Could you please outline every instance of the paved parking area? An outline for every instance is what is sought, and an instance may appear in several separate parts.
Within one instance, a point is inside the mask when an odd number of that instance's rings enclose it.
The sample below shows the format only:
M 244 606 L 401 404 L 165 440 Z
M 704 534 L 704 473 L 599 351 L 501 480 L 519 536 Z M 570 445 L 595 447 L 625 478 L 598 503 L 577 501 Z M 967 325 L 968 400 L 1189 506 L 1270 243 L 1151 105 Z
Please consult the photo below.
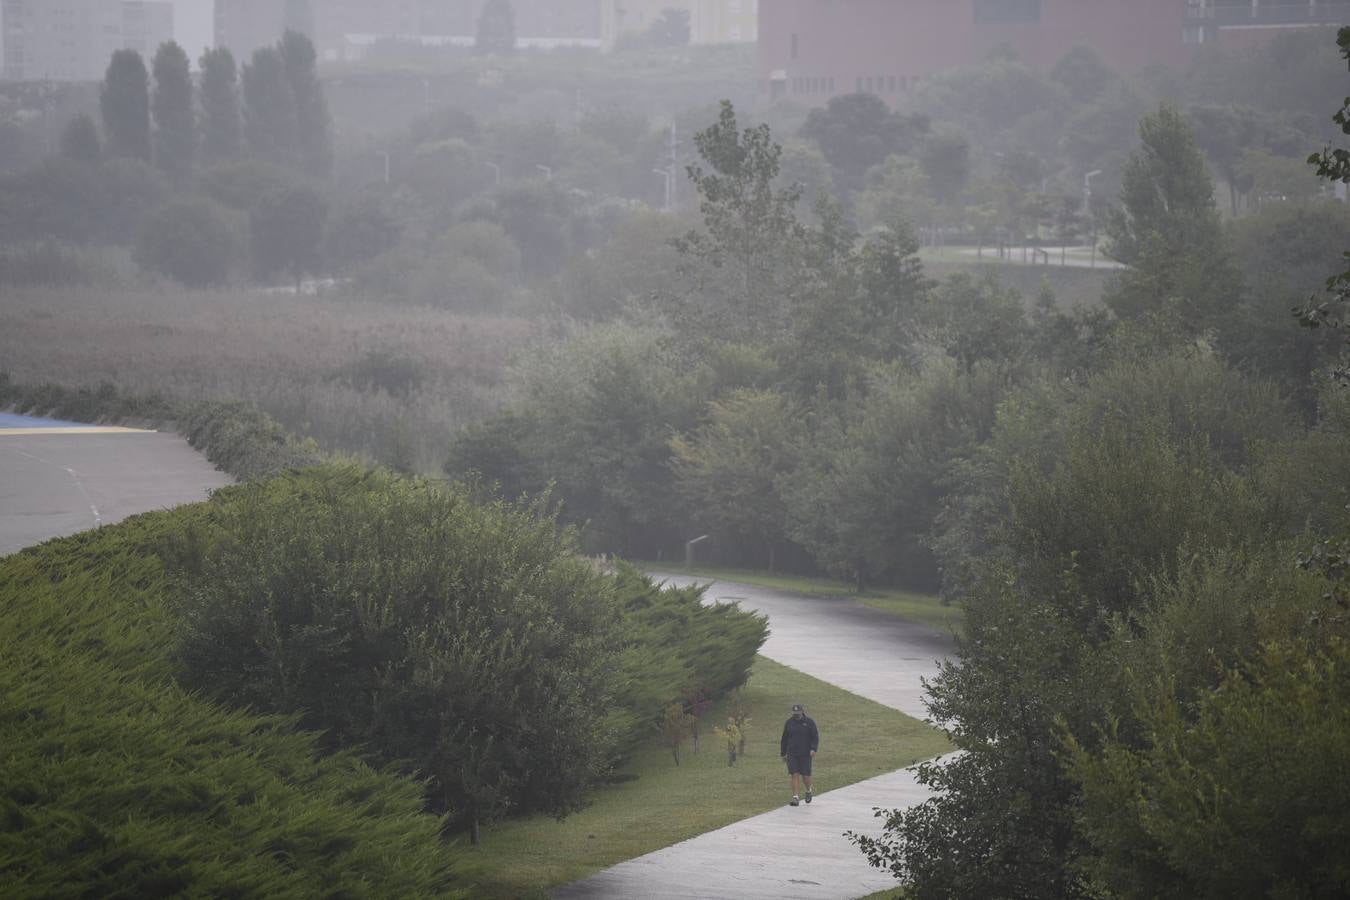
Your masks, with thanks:
M 180 437 L 170 433 L 33 420 L 6 414 L 0 425 L 0 557 L 34 544 L 119 521 L 131 515 L 203 500 L 211 490 L 233 483 L 231 478 L 216 469 Z

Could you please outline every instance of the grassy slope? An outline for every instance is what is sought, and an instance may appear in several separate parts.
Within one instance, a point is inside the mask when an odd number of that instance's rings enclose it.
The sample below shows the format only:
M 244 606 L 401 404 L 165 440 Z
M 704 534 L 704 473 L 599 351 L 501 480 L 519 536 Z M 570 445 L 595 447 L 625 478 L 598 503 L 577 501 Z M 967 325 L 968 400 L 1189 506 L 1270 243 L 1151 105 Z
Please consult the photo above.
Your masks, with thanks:
M 946 751 L 950 747 L 944 735 L 907 716 L 759 656 L 744 695 L 752 710 L 747 754 L 731 769 L 710 730 L 726 719 L 722 706 L 707 714 L 701 751 L 696 757 L 686 744 L 681 767 L 674 766 L 670 750 L 656 739 L 644 746 L 621 772 L 637 778 L 601 789 L 591 807 L 560 822 L 542 816 L 506 822 L 485 830 L 481 847 L 460 846 L 455 863 L 461 875 L 476 880 L 475 895 L 486 897 L 544 896 L 545 887 L 567 883 L 619 862 L 650 852 L 779 806 L 787 799 L 788 780 L 778 755 L 778 739 L 791 702 L 803 702 L 820 725 L 823 740 L 815 778 L 819 790 L 826 791 L 900 768 Z
M 863 604 L 907 620 L 920 622 L 945 633 L 960 629 L 964 613 L 958 606 L 944 605 L 938 597 L 894 589 L 870 589 L 857 594 L 851 584 L 827 578 L 818 578 L 702 564 L 687 569 L 681 565 L 648 561 L 637 564 L 644 569 L 680 573 L 692 576 L 721 579 L 803 594 L 850 597 Z

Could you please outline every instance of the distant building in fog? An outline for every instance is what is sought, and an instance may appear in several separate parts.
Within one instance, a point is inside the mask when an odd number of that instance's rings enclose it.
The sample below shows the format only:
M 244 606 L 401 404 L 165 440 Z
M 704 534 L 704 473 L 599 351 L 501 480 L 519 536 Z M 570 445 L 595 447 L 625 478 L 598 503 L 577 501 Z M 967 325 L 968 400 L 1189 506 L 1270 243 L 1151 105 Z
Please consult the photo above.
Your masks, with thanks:
M 760 0 L 616 0 L 616 20 L 619 31 L 640 32 L 648 30 L 667 7 L 682 10 L 690 15 L 691 44 L 751 43 L 757 41 Z M 764 0 L 769 4 L 775 0 Z
M 1075 45 L 1091 46 L 1118 72 L 1133 72 L 1155 63 L 1184 64 L 1200 44 L 1241 46 L 1266 39 L 1280 30 L 1350 23 L 1350 0 L 1022 0 L 766 0 L 760 5 L 759 44 L 761 87 L 775 96 L 788 96 L 808 104 L 822 104 L 838 93 L 869 92 L 893 101 L 927 77 L 948 67 L 978 63 L 1001 45 L 1012 49 L 1023 61 L 1047 70 Z
M 692 43 L 718 43 L 756 40 L 760 0 L 512 0 L 518 46 L 543 48 L 576 47 L 610 50 L 622 30 L 646 30 L 665 7 L 681 8 L 690 13 Z M 471 46 L 474 42 L 478 18 L 485 0 L 306 0 L 310 34 L 323 60 L 357 59 L 376 41 L 398 40 L 427 45 Z M 287 8 L 294 12 L 297 0 L 215 0 L 215 44 L 228 47 L 243 62 L 257 48 L 275 43 L 287 25 Z
M 112 53 L 120 49 L 135 49 L 149 58 L 160 44 L 173 39 L 173 2 L 149 2 L 126 0 L 0 0 L 0 78 L 12 81 L 54 80 L 59 81 L 94 81 L 103 78 Z

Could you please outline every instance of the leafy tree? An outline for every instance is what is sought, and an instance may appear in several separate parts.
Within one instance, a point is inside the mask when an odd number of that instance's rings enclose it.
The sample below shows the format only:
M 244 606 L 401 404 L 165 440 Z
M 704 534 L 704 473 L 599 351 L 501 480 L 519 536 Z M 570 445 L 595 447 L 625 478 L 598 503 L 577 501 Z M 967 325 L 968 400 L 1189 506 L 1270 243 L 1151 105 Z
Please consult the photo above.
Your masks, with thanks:
M 294 103 L 300 168 L 312 176 L 328 175 L 332 166 L 331 125 L 326 100 L 315 70 L 316 54 L 310 39 L 297 31 L 287 30 L 278 46 Z
M 208 163 L 235 159 L 241 151 L 242 126 L 237 67 L 233 56 L 226 46 L 205 50 L 198 63 L 201 71 L 200 88 L 200 103 L 202 112 L 201 133 L 202 156 Z
M 402 226 L 378 196 L 367 195 L 343 205 L 330 220 L 325 236 L 323 257 L 337 270 L 348 270 L 394 248 L 398 244 L 402 231 Z
M 515 12 L 510 0 L 486 0 L 480 12 L 477 24 L 475 39 L 475 49 L 481 53 L 508 54 L 514 52 L 516 43 Z
M 685 46 L 689 44 L 691 37 L 690 12 L 685 9 L 669 7 L 663 9 L 648 29 L 646 37 L 650 45 L 656 48 L 667 48 Z
M 85 113 L 80 113 L 70 121 L 62 132 L 60 140 L 61 156 L 71 161 L 95 166 L 99 161 L 102 149 L 97 127 L 92 117 Z
M 135 50 L 118 50 L 113 53 L 100 92 L 100 107 L 106 140 L 106 152 L 109 157 L 128 157 L 149 161 L 151 157 L 150 128 L 150 109 L 148 75 L 143 58 Z
M 1120 275 L 1105 297 L 1107 305 L 1122 319 L 1151 319 L 1160 336 L 1183 341 L 1202 333 L 1237 301 L 1242 286 L 1224 245 L 1213 195 L 1213 186 L 1191 130 L 1176 107 L 1164 104 L 1154 113 L 1140 120 L 1141 146 L 1132 153 L 1124 171 L 1121 196 L 1123 207 L 1108 220 L 1109 253 L 1131 267 Z
M 754 546 L 774 571 L 778 546 L 784 541 L 787 523 L 787 510 L 776 483 L 790 474 L 798 441 L 798 420 L 790 400 L 778 394 L 747 389 L 736 391 L 709 404 L 707 421 L 690 435 L 677 435 L 671 442 L 671 459 L 680 492 L 685 496 L 695 520 L 711 529 L 720 538 Z
M 266 279 L 285 272 L 290 275 L 298 292 L 305 274 L 315 271 L 320 258 L 320 251 L 328 209 L 327 202 L 315 189 L 297 185 L 264 202 L 250 212 L 251 255 L 255 277 Z
M 815 142 L 834 169 L 840 186 L 852 190 L 860 189 L 868 171 L 891 155 L 911 153 L 928 128 L 928 120 L 920 116 L 909 117 L 895 112 L 878 96 L 868 93 L 854 93 L 831 98 L 825 107 L 811 110 L 799 135 Z
M 619 638 L 614 591 L 577 553 L 573 533 L 560 527 L 545 503 L 479 505 L 464 491 L 341 466 L 238 489 L 213 507 L 203 560 L 189 571 L 178 653 L 186 684 L 232 703 L 296 715 L 333 747 L 361 746 L 380 761 L 409 761 L 431 779 L 434 799 L 478 840 L 478 826 L 507 812 L 544 811 L 560 817 L 578 808 L 610 759 L 606 715 Z
M 251 63 L 244 65 L 242 75 L 244 106 L 244 132 L 253 155 L 264 161 L 285 166 L 295 166 L 300 159 L 299 128 L 295 95 L 280 51 L 274 47 L 263 47 L 254 51 Z
M 155 126 L 154 144 L 155 148 L 154 159 L 157 166 L 173 176 L 184 176 L 192 169 L 197 148 L 197 138 L 192 81 L 188 56 L 177 43 L 170 41 L 160 45 L 153 61 L 154 90 L 152 101 L 152 109 Z
M 1077 45 L 1068 50 L 1056 63 L 1050 73 L 1050 79 L 1064 89 L 1076 104 L 1084 104 L 1094 102 L 1118 77 L 1102 59 L 1099 53 L 1091 46 Z
M 940 204 L 952 206 L 970 178 L 970 143 L 968 137 L 960 131 L 949 126 L 935 128 L 924 140 L 918 158 L 921 166 L 935 197 Z
M 242 254 L 242 241 L 239 229 L 227 210 L 209 199 L 200 197 L 182 197 L 171 201 L 150 215 L 142 229 L 135 257 L 137 263 L 145 269 L 167 275 L 190 287 L 204 287 L 227 283 Z
M 704 164 L 694 163 L 687 170 L 702 197 L 700 205 L 706 232 L 690 231 L 677 245 L 683 254 L 710 267 L 726 270 L 728 295 L 725 306 L 692 310 L 693 317 L 707 325 L 718 322 L 726 327 L 725 336 L 781 334 L 787 323 L 794 293 L 794 264 L 804 232 L 794 213 L 802 189 L 798 185 L 776 190 L 775 184 L 783 148 L 774 142 L 767 124 L 740 130 L 731 102 L 722 102 L 718 122 L 695 135 L 694 140 Z

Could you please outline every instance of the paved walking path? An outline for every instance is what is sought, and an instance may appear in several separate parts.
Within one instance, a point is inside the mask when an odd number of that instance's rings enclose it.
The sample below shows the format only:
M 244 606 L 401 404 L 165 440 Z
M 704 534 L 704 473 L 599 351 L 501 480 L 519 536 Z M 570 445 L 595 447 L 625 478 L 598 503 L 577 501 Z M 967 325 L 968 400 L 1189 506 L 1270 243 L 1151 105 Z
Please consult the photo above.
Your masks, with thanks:
M 149 431 L 36 420 L 5 414 L 0 421 L 0 557 L 46 540 L 117 522 L 131 515 L 203 500 L 210 490 L 232 483 L 232 479 L 217 470 L 178 435 Z
M 845 831 L 879 834 L 881 823 L 873 818 L 872 809 L 909 806 L 928 796 L 905 770 L 821 794 L 812 806 L 783 807 L 621 864 L 551 893 L 560 900 L 587 898 L 650 898 L 654 900 L 777 900 L 848 900 L 896 886 L 893 877 L 869 866 L 863 856 L 842 836 Z M 905 622 L 845 598 L 809 597 L 716 580 L 705 594 L 709 600 L 733 600 L 769 616 L 770 636 L 761 652 L 771 659 L 918 718 L 923 718 L 920 678 L 937 674 L 937 660 L 952 653 L 952 639 L 923 625 Z M 708 580 L 653 572 L 653 576 L 679 586 Z

